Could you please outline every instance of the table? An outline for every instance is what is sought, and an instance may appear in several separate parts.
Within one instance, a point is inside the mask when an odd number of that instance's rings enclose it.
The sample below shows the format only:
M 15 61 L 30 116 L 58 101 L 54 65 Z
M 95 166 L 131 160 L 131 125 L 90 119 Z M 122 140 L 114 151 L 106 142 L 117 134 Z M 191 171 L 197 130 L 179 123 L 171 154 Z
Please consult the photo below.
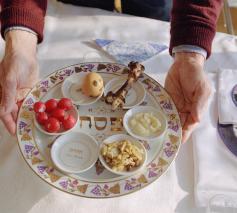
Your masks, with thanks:
M 161 212 L 166 213 L 175 212 L 179 213 L 194 212 L 202 212 L 205 210 L 196 208 L 194 204 L 193 188 L 194 180 L 192 144 L 191 140 L 182 146 L 178 156 L 168 172 L 157 181 L 139 192 L 120 198 L 100 200 L 87 199 L 73 196 L 52 188 L 45 183 L 34 174 L 25 163 L 19 151 L 17 144 L 16 139 L 8 135 L 1 123 L 0 126 L 0 200 L 1 212 L 8 213 L 69 212 L 97 212 L 101 213 L 108 212 L 145 212 L 136 206 L 145 199 L 144 205 L 147 212 Z M 59 68 L 87 60 L 93 60 L 93 58 L 87 58 L 84 56 L 92 52 L 97 52 L 101 54 L 103 60 L 114 61 L 106 53 L 102 53 L 94 44 L 92 40 L 99 38 L 111 39 L 125 41 L 157 41 L 168 46 L 169 42 L 169 23 L 153 20 L 125 15 L 117 14 L 98 9 L 76 7 L 60 3 L 55 0 L 49 2 L 46 20 L 44 42 L 39 45 L 38 54 L 38 58 L 40 65 L 40 77 L 44 77 L 51 72 Z M 223 33 L 217 33 L 213 45 L 213 54 L 206 64 L 205 69 L 209 72 L 217 72 L 219 68 L 237 68 L 237 38 Z M 172 58 L 169 56 L 168 51 L 164 52 L 144 63 L 149 74 L 160 82 L 164 82 L 165 74 L 172 62 Z M 2 58 L 4 51 L 4 43 L 2 39 L 0 42 L 0 55 Z

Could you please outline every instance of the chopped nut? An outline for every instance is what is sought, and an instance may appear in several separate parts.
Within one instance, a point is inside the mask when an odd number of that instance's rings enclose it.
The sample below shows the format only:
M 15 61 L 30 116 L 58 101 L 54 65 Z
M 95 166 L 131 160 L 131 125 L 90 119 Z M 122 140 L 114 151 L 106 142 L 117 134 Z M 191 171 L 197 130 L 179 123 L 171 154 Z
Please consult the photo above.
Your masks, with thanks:
M 105 161 L 113 170 L 118 171 L 129 171 L 133 169 L 134 167 L 138 167 L 141 165 L 143 157 L 143 150 L 141 150 L 135 145 L 132 142 L 125 140 L 116 142 L 104 145 L 101 150 L 101 153 L 105 160 Z

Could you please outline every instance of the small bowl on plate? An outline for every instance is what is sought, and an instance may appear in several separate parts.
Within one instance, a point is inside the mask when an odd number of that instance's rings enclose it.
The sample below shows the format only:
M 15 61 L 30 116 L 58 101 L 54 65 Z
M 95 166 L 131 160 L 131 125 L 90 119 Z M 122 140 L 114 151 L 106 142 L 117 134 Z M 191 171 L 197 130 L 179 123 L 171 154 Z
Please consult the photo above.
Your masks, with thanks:
M 105 168 L 111 172 L 115 174 L 120 175 L 128 176 L 136 173 L 142 169 L 146 164 L 147 157 L 147 153 L 145 148 L 142 143 L 138 141 L 132 137 L 128 135 L 122 134 L 116 134 L 118 135 L 113 135 L 104 140 L 103 143 L 101 143 L 99 150 L 99 157 L 100 161 Z M 138 166 L 131 168 L 128 172 L 125 168 L 120 170 L 121 169 L 114 169 L 107 163 L 103 153 L 104 151 L 104 147 L 106 147 L 110 144 L 111 146 L 112 142 L 114 144 L 122 142 L 120 141 L 125 141 L 125 140 L 132 144 L 132 145 L 136 147 L 136 149 L 140 154 L 142 157 L 140 164 Z M 115 157 L 119 155 L 119 153 L 122 157 L 124 153 L 122 155 L 121 149 L 115 148 L 115 146 L 111 152 L 116 153 L 115 156 Z
M 55 166 L 60 170 L 66 173 L 80 173 L 86 171 L 92 167 L 96 163 L 99 154 L 97 141 L 91 136 L 85 133 L 81 132 L 77 132 L 73 131 L 66 135 L 62 135 L 55 140 L 51 149 L 51 158 Z
M 123 107 L 123 109 L 129 109 L 135 106 L 139 105 L 144 101 L 146 93 L 145 89 L 143 85 L 140 81 L 137 81 L 133 83 L 132 86 L 128 92 L 128 93 L 125 99 L 125 103 Z M 122 85 L 126 82 L 127 78 L 128 77 L 123 76 L 119 76 L 119 77 L 114 78 L 108 82 L 105 86 L 104 92 L 104 96 L 105 96 L 111 91 L 114 93 L 120 89 Z
M 79 113 L 75 105 L 73 105 L 73 108 L 71 110 L 67 111 L 67 114 L 69 114 L 73 116 L 75 118 L 76 122 L 74 126 L 71 129 L 67 130 L 63 130 L 62 128 L 58 131 L 60 132 L 53 132 L 55 133 L 48 132 L 45 130 L 43 128 L 41 124 L 39 124 L 36 118 L 36 116 L 34 113 L 34 124 L 37 128 L 38 130 L 47 135 L 53 136 L 57 136 L 69 133 L 70 132 L 75 128 L 79 119 Z
M 90 105 L 98 101 L 102 96 L 104 92 L 104 87 L 100 95 L 96 97 L 89 97 L 83 94 L 81 89 L 85 78 L 88 74 L 89 73 L 76 73 L 78 74 L 74 74 L 64 80 L 64 81 L 61 88 L 63 96 L 67 98 L 70 98 L 74 104 L 82 106 L 89 105 Z
M 151 140 L 161 140 L 164 138 L 167 128 L 167 120 L 165 116 L 162 112 L 162 111 L 156 109 L 156 108 L 149 106 L 138 106 L 131 109 L 126 112 L 123 118 L 123 125 L 126 131 L 132 136 L 140 140 L 150 141 Z M 154 119 L 152 118 L 150 117 L 154 117 Z

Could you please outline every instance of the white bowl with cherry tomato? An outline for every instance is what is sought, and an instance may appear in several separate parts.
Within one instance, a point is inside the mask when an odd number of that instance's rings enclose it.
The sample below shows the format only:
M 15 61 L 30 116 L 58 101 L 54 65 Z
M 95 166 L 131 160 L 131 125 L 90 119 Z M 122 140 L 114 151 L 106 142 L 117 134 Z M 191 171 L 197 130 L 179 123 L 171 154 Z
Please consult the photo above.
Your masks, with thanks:
M 37 128 L 42 132 L 48 135 L 60 135 L 65 134 L 69 132 L 75 127 L 77 123 L 79 118 L 79 114 L 76 107 L 75 107 L 70 99 L 66 98 L 61 98 L 63 99 L 49 99 L 48 101 L 44 102 L 40 101 L 35 103 L 34 106 L 34 111 L 35 115 L 34 118 L 34 122 Z

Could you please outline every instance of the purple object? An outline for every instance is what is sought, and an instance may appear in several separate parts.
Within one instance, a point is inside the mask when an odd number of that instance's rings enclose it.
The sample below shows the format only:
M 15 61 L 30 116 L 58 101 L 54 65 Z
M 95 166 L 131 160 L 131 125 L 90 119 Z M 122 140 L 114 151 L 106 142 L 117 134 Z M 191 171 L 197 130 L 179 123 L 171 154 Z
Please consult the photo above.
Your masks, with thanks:
M 237 106 L 237 86 L 236 84 L 233 88 L 231 93 L 232 99 L 235 105 Z
M 237 138 L 234 133 L 233 129 L 233 125 L 231 124 L 220 124 L 218 121 L 217 127 L 219 135 L 223 142 L 230 151 L 236 156 L 237 156 Z

